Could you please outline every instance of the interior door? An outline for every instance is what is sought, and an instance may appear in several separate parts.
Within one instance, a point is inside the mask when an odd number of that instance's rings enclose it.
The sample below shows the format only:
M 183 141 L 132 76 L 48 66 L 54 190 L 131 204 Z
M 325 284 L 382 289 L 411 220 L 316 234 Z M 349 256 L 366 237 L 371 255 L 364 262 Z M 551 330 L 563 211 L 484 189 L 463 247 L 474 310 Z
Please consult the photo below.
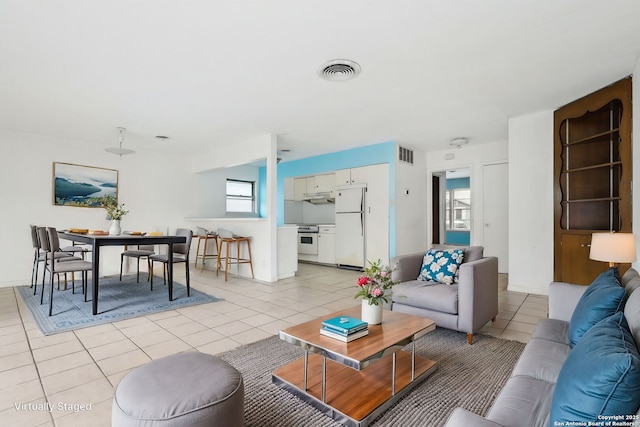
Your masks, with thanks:
M 441 215 L 440 214 L 441 209 L 440 196 L 440 182 L 441 178 L 439 175 L 433 174 L 432 177 L 432 244 L 440 244 Z
M 506 163 L 486 165 L 483 168 L 483 238 L 484 254 L 487 256 L 496 256 L 498 259 L 498 271 L 501 273 L 508 273 L 508 164 Z

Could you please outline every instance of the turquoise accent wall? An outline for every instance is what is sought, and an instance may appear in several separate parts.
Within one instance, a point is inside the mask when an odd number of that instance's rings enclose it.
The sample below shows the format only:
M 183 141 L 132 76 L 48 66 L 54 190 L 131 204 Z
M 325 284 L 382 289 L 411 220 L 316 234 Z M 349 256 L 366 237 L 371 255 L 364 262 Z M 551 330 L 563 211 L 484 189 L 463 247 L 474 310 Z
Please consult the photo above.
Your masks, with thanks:
M 277 175 L 277 225 L 282 225 L 284 221 L 284 179 L 330 172 L 337 170 L 385 163 L 389 163 L 389 189 L 390 193 L 389 230 L 389 239 L 390 243 L 389 252 L 390 257 L 395 256 L 395 164 L 396 143 L 391 141 L 312 157 L 289 161 L 285 161 L 278 164 Z M 259 187 L 266 187 L 265 179 L 260 179 Z M 266 168 L 261 168 L 260 176 L 266 176 Z M 259 211 L 261 217 L 266 211 L 266 206 Z M 263 189 L 260 189 L 260 194 L 263 194 Z
M 258 216 L 261 218 L 267 218 L 267 198 L 266 175 L 266 167 L 260 167 L 258 171 L 258 186 L 257 190 Z
M 448 190 L 463 189 L 470 188 L 470 180 L 469 176 L 464 178 L 457 178 L 447 179 L 446 182 L 446 189 Z
M 386 142 L 377 144 L 306 158 L 297 160 L 281 162 L 278 166 L 278 193 L 284 201 L 284 178 L 295 177 L 330 172 L 336 170 L 370 165 L 384 163 L 388 163 L 394 167 L 395 157 L 395 142 Z
M 455 245 L 470 246 L 470 232 L 466 231 L 446 231 L 445 235 L 446 244 Z

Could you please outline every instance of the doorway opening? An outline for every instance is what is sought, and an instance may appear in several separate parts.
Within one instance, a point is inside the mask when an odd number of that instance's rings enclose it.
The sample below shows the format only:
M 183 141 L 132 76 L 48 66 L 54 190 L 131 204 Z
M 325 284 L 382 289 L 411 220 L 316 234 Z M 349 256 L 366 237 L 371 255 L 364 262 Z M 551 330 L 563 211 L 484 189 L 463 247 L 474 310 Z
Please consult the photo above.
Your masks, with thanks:
M 470 246 L 472 226 L 471 214 L 472 210 L 471 201 L 470 168 L 466 167 L 440 171 L 432 173 L 432 244 L 443 244 L 465 246 Z

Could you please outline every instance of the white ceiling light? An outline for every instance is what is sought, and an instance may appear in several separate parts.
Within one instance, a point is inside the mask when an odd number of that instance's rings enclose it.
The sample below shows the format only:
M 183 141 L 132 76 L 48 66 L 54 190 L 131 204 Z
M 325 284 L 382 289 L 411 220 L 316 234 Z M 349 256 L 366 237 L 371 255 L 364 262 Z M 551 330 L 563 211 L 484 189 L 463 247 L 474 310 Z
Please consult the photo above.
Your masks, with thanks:
M 468 138 L 461 137 L 459 138 L 455 138 L 450 141 L 449 145 L 451 146 L 459 149 L 464 145 L 468 144 L 469 141 Z
M 354 61 L 342 59 L 337 59 L 335 60 L 329 61 L 321 66 L 318 70 L 318 74 L 325 80 L 336 82 L 340 82 L 352 79 L 361 73 L 361 66 Z
M 123 127 L 118 127 L 119 133 L 119 147 L 113 147 L 107 148 L 104 150 L 110 153 L 118 155 L 122 158 L 122 155 L 126 155 L 135 153 L 135 151 L 130 149 L 122 148 L 122 146 L 124 139 L 124 133 L 127 129 Z

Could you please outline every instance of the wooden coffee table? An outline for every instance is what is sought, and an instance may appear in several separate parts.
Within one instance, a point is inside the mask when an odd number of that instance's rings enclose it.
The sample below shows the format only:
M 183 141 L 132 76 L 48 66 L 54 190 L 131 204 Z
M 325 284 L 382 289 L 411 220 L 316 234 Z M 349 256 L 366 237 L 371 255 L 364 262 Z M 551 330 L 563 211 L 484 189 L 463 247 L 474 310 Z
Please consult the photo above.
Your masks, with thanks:
M 279 338 L 304 349 L 305 353 L 302 358 L 275 370 L 272 374 L 272 381 L 344 425 L 362 427 L 366 426 L 427 377 L 436 369 L 436 362 L 415 355 L 415 340 L 434 330 L 436 324 L 430 319 L 384 310 L 382 325 L 369 325 L 369 335 L 346 343 L 320 334 L 321 322 L 332 317 L 345 316 L 360 318 L 360 306 L 344 310 L 280 331 Z M 411 353 L 400 350 L 408 344 L 412 344 Z

